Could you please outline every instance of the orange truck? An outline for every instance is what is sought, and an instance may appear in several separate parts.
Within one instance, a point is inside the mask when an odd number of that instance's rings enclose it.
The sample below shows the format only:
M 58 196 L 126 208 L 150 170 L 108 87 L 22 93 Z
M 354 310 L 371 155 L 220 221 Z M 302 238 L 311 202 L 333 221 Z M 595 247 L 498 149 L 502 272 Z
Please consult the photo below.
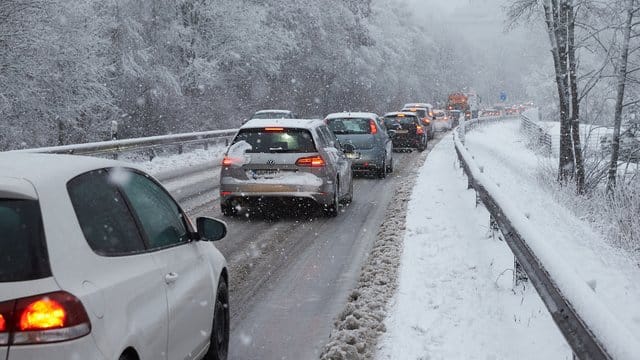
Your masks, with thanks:
M 478 111 L 477 106 L 478 98 L 476 94 L 472 93 L 455 92 L 448 95 L 447 110 L 459 110 L 464 112 L 467 119 L 477 117 L 477 113 Z

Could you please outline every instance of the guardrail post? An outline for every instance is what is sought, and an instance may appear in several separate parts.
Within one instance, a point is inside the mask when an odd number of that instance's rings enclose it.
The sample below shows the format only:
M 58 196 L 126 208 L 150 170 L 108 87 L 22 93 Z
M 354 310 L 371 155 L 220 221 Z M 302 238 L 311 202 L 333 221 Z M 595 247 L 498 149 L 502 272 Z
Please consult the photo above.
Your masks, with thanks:
M 181 144 L 179 144 L 178 147 L 178 154 L 183 154 L 184 150 L 184 146 Z
M 208 150 L 209 148 L 209 144 L 208 142 L 204 142 L 204 150 Z
M 502 238 L 500 229 L 498 224 L 496 220 L 491 213 L 489 216 L 489 233 L 491 238 L 495 240 L 496 238 L 501 241 L 505 240 Z
M 517 287 L 526 282 L 528 282 L 528 278 L 523 268 L 517 260 L 517 259 L 514 255 L 514 261 L 513 282 L 513 287 Z

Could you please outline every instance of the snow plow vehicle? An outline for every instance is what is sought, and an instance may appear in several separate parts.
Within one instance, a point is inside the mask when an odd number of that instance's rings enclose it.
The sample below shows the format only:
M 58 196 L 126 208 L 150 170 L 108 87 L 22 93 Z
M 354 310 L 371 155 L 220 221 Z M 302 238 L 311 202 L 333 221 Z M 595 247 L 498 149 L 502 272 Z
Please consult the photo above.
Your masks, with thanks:
M 449 94 L 447 104 L 447 110 L 458 110 L 464 112 L 466 119 L 476 118 L 478 115 L 478 97 L 475 93 L 469 92 L 470 93 L 457 92 Z

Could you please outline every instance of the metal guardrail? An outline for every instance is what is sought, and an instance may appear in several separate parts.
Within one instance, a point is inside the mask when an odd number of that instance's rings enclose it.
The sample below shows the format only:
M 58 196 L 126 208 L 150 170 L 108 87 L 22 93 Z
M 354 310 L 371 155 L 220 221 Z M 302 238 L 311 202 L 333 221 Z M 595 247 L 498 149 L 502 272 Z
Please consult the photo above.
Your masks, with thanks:
M 530 118 L 524 113 L 520 114 L 521 126 L 521 132 L 523 132 L 527 135 L 530 140 L 530 143 L 535 147 L 543 149 L 544 153 L 551 156 L 553 149 L 553 144 L 552 137 L 547 130 L 541 127 L 537 122 Z
M 19 152 L 41 153 L 62 154 L 89 155 L 104 155 L 125 153 L 176 145 L 178 146 L 178 152 L 181 153 L 183 145 L 194 144 L 204 144 L 206 149 L 209 143 L 219 139 L 224 139 L 226 144 L 228 144 L 228 140 L 235 135 L 238 129 L 231 129 L 227 130 L 220 130 L 201 132 L 187 133 L 138 138 L 70 145 L 19 150 L 14 151 Z
M 618 333 L 610 330 L 622 328 L 613 317 L 596 316 L 589 319 L 591 323 L 586 321 L 567 298 L 547 270 L 544 264 L 529 245 L 523 233 L 529 234 L 536 229 L 522 228 L 522 223 L 514 223 L 507 215 L 504 209 L 510 208 L 509 199 L 496 196 L 499 192 L 499 188 L 490 183 L 484 178 L 483 171 L 475 162 L 465 146 L 458 128 L 454 131 L 455 147 L 460 164 L 468 178 L 470 188 L 473 188 L 502 233 L 515 258 L 517 263 L 525 272 L 528 278 L 534 286 L 561 332 L 572 349 L 574 357 L 582 360 L 593 359 L 635 359 L 639 354 L 635 352 L 640 348 L 636 339 L 632 336 L 623 331 Z M 484 123 L 495 122 L 495 119 L 481 120 L 475 119 L 468 122 L 465 126 L 465 131 L 476 127 Z M 589 299 L 580 299 L 579 304 L 583 310 Z M 596 337 L 592 328 L 597 328 L 601 338 Z M 586 286 L 577 279 L 577 287 Z M 593 305 L 597 308 L 602 309 L 602 303 Z M 608 340 L 603 342 L 602 337 Z

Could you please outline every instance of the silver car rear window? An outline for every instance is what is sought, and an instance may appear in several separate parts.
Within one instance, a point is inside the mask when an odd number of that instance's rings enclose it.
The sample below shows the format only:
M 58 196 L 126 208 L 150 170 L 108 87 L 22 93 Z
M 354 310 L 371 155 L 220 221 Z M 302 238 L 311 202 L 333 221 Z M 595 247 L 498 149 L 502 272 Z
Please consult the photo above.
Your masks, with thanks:
M 272 119 L 287 118 L 291 118 L 291 117 L 289 113 L 275 112 L 264 112 L 260 113 L 257 113 L 252 116 L 252 119 Z
M 307 129 L 271 127 L 273 128 L 253 128 L 241 129 L 233 142 L 233 144 L 243 141 L 250 145 L 251 149 L 246 150 L 247 153 L 313 153 L 317 151 L 313 138 L 310 132 Z
M 403 125 L 405 125 L 414 124 L 418 122 L 417 118 L 413 116 L 385 116 L 384 119 L 385 126 L 392 128 L 394 123 L 399 123 Z
M 51 272 L 47 254 L 39 205 L 37 201 L 29 200 L 0 199 L 0 282 L 10 282 L 34 280 L 51 276 Z

